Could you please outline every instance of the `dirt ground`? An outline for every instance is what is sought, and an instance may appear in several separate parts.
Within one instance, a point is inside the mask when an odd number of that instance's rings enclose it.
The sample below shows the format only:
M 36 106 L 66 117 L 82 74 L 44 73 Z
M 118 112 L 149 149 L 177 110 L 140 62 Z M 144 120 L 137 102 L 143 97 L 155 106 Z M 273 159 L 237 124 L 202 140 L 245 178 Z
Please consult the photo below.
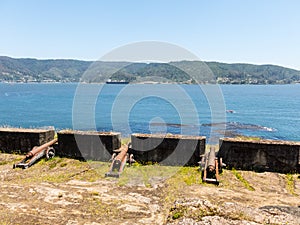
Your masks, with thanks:
M 109 169 L 109 163 L 88 161 L 84 162 L 76 160 L 56 157 L 48 161 L 43 160 L 27 169 L 13 169 L 13 164 L 22 159 L 21 155 L 0 154 L 0 224 L 67 224 L 71 225 L 80 224 L 90 225 L 103 224 L 217 224 L 300 224 L 300 181 L 299 174 L 258 173 L 247 171 L 223 170 L 220 185 L 203 184 L 198 169 L 191 167 L 167 167 L 156 165 L 141 166 L 137 164 L 131 167 L 126 167 L 120 178 L 105 178 L 105 174 Z

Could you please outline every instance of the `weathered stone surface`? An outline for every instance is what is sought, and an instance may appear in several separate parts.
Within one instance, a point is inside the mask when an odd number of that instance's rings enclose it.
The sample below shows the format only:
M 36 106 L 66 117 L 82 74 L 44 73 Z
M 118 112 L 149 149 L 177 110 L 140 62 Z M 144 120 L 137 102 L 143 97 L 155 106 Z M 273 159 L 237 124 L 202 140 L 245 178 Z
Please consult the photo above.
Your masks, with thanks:
M 253 222 L 242 220 L 236 220 L 225 218 L 218 216 L 205 216 L 207 217 L 203 217 L 201 221 L 197 221 L 193 219 L 189 218 L 184 218 L 177 221 L 173 223 L 169 223 L 166 225 L 260 225 L 260 223 Z
M 36 146 L 39 146 L 53 139 L 55 133 L 54 129 L 32 129 L 10 128 L 0 128 L 0 149 L 2 152 L 9 153 L 26 153 Z
M 254 191 L 248 190 L 240 180 L 236 178 L 232 171 L 224 169 L 221 175 L 221 181 L 219 186 L 204 184 L 186 184 L 182 176 L 182 172 L 174 174 L 174 167 L 170 167 L 163 172 L 167 167 L 157 165 L 145 166 L 135 165 L 130 168 L 126 168 L 120 179 L 104 178 L 110 164 L 97 161 L 83 162 L 67 158 L 54 157 L 51 161 L 42 161 L 36 164 L 30 170 L 12 169 L 13 163 L 20 160 L 21 156 L 13 154 L 0 154 L 0 224 L 11 224 L 20 223 L 25 225 L 40 224 L 105 224 L 109 225 L 122 224 L 132 225 L 137 224 L 153 225 L 170 224 L 208 224 L 212 225 L 227 224 L 255 225 L 260 224 L 280 224 L 298 225 L 300 216 L 299 200 L 300 192 L 300 180 L 297 175 L 287 175 L 269 172 L 257 173 L 250 171 L 240 171 L 243 178 L 249 182 L 251 186 L 255 187 Z M 294 183 L 292 191 L 287 185 L 287 178 Z M 196 168 L 188 168 L 188 174 L 192 175 Z M 135 180 L 131 183 L 132 178 L 141 178 Z M 180 212 L 175 219 L 176 212 Z
M 68 157 L 78 159 L 87 159 L 103 161 L 108 161 L 113 153 L 113 150 L 117 149 L 121 147 L 121 142 L 120 133 L 114 132 L 92 132 L 76 131 L 64 130 L 59 132 L 58 133 L 58 137 L 59 149 L 57 153 L 60 156 L 64 157 Z
M 142 134 L 132 134 L 131 137 L 132 144 L 132 148 L 130 151 L 134 156 L 136 160 L 143 163 L 148 162 L 158 162 L 165 165 L 197 165 L 200 160 L 200 155 L 205 153 L 205 146 L 206 138 L 201 136 L 195 136 L 173 135 L 164 135 Z
M 269 140 L 260 140 L 256 141 L 236 139 L 232 138 L 225 138 L 220 140 L 220 148 L 218 156 L 223 158 L 223 162 L 227 163 L 227 166 L 245 170 L 268 171 L 280 172 L 284 173 L 295 172 L 299 169 L 299 160 L 300 142 L 277 141 Z
M 183 224 L 204 225 L 212 224 L 217 225 L 227 224 L 234 225 L 240 225 L 273 224 L 300 224 L 300 208 L 289 206 L 268 206 L 257 208 L 246 206 L 232 202 L 226 202 L 220 205 L 218 205 L 207 200 L 195 198 L 193 199 L 183 199 L 175 201 L 170 213 L 168 220 L 169 221 L 168 225 L 179 225 Z

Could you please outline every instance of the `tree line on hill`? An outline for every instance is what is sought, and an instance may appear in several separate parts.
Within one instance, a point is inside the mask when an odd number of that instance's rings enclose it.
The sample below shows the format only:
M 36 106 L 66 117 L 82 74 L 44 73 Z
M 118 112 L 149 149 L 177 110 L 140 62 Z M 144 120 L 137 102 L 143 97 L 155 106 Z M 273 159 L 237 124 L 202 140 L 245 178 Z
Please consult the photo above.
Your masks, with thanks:
M 259 65 L 235 63 L 231 64 L 216 62 L 184 61 L 165 63 L 143 63 L 88 61 L 65 59 L 52 59 L 48 60 L 26 59 L 19 59 L 2 56 L 0 58 L 0 82 L 76 82 L 99 83 L 104 82 L 109 79 L 115 81 L 123 81 L 135 83 L 145 82 L 182 83 L 208 83 L 231 84 L 287 84 L 300 82 L 300 71 L 275 65 Z

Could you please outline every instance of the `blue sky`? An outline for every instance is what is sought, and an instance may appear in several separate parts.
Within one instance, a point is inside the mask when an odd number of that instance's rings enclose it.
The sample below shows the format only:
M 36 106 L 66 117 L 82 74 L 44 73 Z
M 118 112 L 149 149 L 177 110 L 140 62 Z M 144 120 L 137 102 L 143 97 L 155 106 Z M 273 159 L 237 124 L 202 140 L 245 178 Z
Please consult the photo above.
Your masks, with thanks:
M 300 69 L 300 0 L 194 0 L 179 1 L 175 0 L 109 0 L 105 1 L 97 0 L 25 0 L 0 0 L 0 19 L 1 23 L 0 36 L 0 54 L 13 57 L 46 58 L 68 58 L 90 60 L 96 60 L 114 48 L 134 42 L 151 40 L 167 42 L 178 45 L 194 53 L 201 59 L 206 61 L 235 62 L 240 62 L 260 64 L 275 64 L 293 68 Z

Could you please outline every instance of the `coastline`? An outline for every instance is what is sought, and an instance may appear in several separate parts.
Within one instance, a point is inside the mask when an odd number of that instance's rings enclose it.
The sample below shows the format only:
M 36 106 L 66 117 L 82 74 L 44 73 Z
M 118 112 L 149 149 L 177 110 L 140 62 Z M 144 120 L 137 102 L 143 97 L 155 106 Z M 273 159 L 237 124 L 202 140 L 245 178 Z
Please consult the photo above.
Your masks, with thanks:
M 157 85 L 161 84 L 166 85 L 213 85 L 221 85 L 236 86 L 240 85 L 245 86 L 251 85 L 249 86 L 274 86 L 279 85 L 277 86 L 294 85 L 300 85 L 300 82 L 284 83 L 274 83 L 270 84 L 256 83 L 227 83 L 197 83 L 177 82 L 162 82 L 148 81 L 138 82 L 118 83 L 114 83 L 98 82 L 72 81 L 73 82 L 65 81 L 53 81 L 29 82 L 25 82 L 19 81 L 21 82 L 15 81 L 0 81 L 0 84 L 89 84 L 102 85 L 106 84 L 115 85 L 137 85 L 141 84 L 142 85 Z

